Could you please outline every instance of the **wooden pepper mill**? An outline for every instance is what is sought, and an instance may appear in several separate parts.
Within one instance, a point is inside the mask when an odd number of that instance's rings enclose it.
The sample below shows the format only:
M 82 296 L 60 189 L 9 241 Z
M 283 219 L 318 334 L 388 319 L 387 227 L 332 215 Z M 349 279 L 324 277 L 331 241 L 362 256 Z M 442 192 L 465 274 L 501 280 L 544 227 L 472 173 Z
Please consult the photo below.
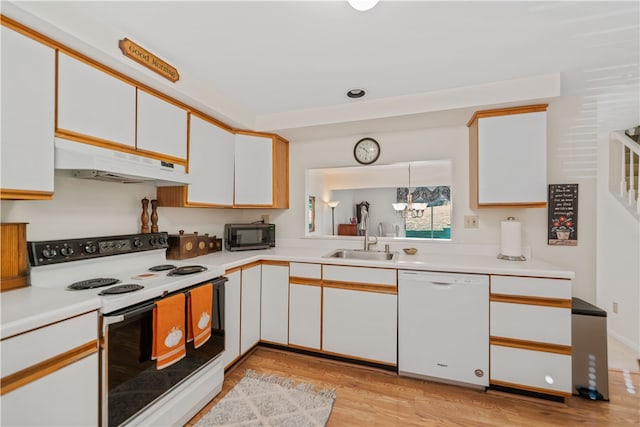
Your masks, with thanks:
M 151 214 L 151 231 L 152 233 L 156 233 L 159 231 L 158 224 L 157 202 L 157 200 L 153 199 L 155 200 L 151 200 L 152 211 Z
M 150 232 L 149 223 L 149 218 L 148 209 L 149 201 L 146 197 L 141 200 L 142 205 L 141 224 L 141 233 L 148 233 Z

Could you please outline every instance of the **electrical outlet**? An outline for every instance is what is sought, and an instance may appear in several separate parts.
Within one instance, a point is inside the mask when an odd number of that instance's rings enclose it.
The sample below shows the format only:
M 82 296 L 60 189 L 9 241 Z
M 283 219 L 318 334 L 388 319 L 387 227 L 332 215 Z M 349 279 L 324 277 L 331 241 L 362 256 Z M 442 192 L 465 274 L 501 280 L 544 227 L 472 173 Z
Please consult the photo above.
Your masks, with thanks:
M 613 302 L 613 308 L 612 306 L 613 313 L 618 313 L 618 304 L 617 302 Z
M 479 216 L 477 215 L 468 215 L 464 216 L 464 228 L 479 228 Z

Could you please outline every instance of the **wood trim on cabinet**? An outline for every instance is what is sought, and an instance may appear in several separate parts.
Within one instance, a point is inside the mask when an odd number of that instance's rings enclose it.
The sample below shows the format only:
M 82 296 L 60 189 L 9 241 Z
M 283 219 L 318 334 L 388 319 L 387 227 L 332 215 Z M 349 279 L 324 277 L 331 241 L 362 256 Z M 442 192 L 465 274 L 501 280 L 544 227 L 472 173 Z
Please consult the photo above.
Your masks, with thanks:
M 521 349 L 566 355 L 571 355 L 571 346 L 555 344 L 537 342 L 525 340 L 492 336 L 490 338 L 490 345 L 515 348 Z
M 243 270 L 251 268 L 262 265 L 262 261 L 257 261 L 253 262 L 240 266 L 240 269 Z
M 384 285 L 368 284 L 348 282 L 334 281 L 323 281 L 323 288 L 329 288 L 351 290 L 377 293 L 392 294 L 397 294 L 397 285 Z
M 59 48 L 60 44 L 54 40 L 24 25 L 4 15 L 0 14 L 0 24 L 19 33 L 36 41 L 54 49 Z
M 289 281 L 290 284 L 304 285 L 309 286 L 322 286 L 322 280 L 320 279 L 314 279 L 302 277 L 292 276 L 290 276 Z
M 487 110 L 476 111 L 468 122 L 466 127 L 470 127 L 474 122 L 477 122 L 477 119 L 484 118 L 508 115 L 521 114 L 547 111 L 548 107 L 548 104 L 534 104 L 536 105 L 521 106 Z
M 156 197 L 158 201 L 158 206 L 163 207 L 184 207 L 217 208 L 231 208 L 234 206 L 200 202 L 188 202 L 188 186 L 168 186 L 166 187 L 157 187 L 156 192 Z
M 0 395 L 3 395 L 35 381 L 59 370 L 75 362 L 98 352 L 98 340 L 94 340 L 66 352 L 53 357 L 17 372 L 2 378 L 0 388 Z
M 469 128 L 469 205 L 471 209 L 477 209 L 479 204 L 478 202 L 479 198 L 479 145 L 478 126 L 478 122 L 474 120 L 467 125 Z
M 114 151 L 118 151 L 140 156 L 152 158 L 157 160 L 164 161 L 181 165 L 186 166 L 187 160 L 145 150 L 140 150 L 130 146 L 115 142 L 79 133 L 65 129 L 57 128 L 54 135 L 57 137 L 78 142 L 96 146 Z
M 266 265 L 283 266 L 289 267 L 289 261 L 275 260 L 262 260 L 261 263 L 262 265 Z
M 511 383 L 507 382 L 498 380 L 491 380 L 488 382 L 492 385 L 510 388 L 523 390 L 537 393 L 565 397 L 570 397 L 571 393 L 564 392 L 560 391 L 541 388 L 526 385 Z
M 499 294 L 490 294 L 490 301 L 494 302 L 498 302 L 518 304 L 542 306 L 571 309 L 572 300 L 568 299 L 562 299 L 542 297 L 512 295 Z
M 242 270 L 242 266 L 237 266 L 239 267 L 235 267 L 225 270 L 225 275 L 231 274 Z
M 0 188 L 0 199 L 5 200 L 51 200 L 53 196 L 53 192 L 46 191 L 30 190 L 24 190 L 12 189 Z

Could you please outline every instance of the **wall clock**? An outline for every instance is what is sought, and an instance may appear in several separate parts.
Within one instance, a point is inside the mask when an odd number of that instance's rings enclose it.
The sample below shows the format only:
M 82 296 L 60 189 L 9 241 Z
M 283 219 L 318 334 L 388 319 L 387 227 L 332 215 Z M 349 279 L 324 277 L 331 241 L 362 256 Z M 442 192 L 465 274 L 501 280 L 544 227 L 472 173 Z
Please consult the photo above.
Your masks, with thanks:
M 379 158 L 380 152 L 380 147 L 377 141 L 371 138 L 367 137 L 359 140 L 354 147 L 354 156 L 357 162 L 364 165 L 368 165 L 373 163 Z

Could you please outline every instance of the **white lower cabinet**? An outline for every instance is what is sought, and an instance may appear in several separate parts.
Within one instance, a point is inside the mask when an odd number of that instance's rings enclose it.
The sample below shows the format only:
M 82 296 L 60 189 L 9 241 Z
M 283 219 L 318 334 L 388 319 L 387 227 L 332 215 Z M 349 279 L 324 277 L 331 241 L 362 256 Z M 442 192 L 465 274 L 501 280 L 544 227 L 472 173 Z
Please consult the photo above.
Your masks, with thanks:
M 321 332 L 321 306 L 322 290 L 321 286 L 317 286 L 291 283 L 289 287 L 289 344 L 316 350 L 320 350 Z
M 571 280 L 561 279 L 507 276 L 491 275 L 490 314 L 490 385 L 500 386 L 547 394 L 564 396 L 572 394 L 571 325 Z
M 288 344 L 288 315 L 289 293 L 289 265 L 276 265 L 263 263 L 262 268 L 261 307 L 261 340 L 284 345 Z
M 571 356 L 562 354 L 494 345 L 490 345 L 490 363 L 491 381 L 499 385 L 513 386 L 535 391 L 548 392 L 570 393 L 572 386 L 571 380 L 572 364 Z
M 98 424 L 98 357 L 96 353 L 2 396 L 1 403 L 2 409 L 1 426 L 89 426 Z
M 241 317 L 240 354 L 242 355 L 260 341 L 261 299 L 261 265 L 257 264 L 246 268 L 243 267 L 241 271 Z
M 334 288 L 324 288 L 323 308 L 322 349 L 329 352 L 371 361 L 395 365 L 397 361 L 397 295 L 393 294 Z
M 225 312 L 224 316 L 225 328 L 225 350 L 223 358 L 223 366 L 226 368 L 240 356 L 240 324 L 241 302 L 241 284 L 240 286 L 241 274 L 240 270 L 225 275 L 229 279 L 225 286 Z
M 97 312 L 94 311 L 2 340 L 2 394 L 0 398 L 0 426 L 82 426 L 99 425 L 99 384 L 98 329 Z

